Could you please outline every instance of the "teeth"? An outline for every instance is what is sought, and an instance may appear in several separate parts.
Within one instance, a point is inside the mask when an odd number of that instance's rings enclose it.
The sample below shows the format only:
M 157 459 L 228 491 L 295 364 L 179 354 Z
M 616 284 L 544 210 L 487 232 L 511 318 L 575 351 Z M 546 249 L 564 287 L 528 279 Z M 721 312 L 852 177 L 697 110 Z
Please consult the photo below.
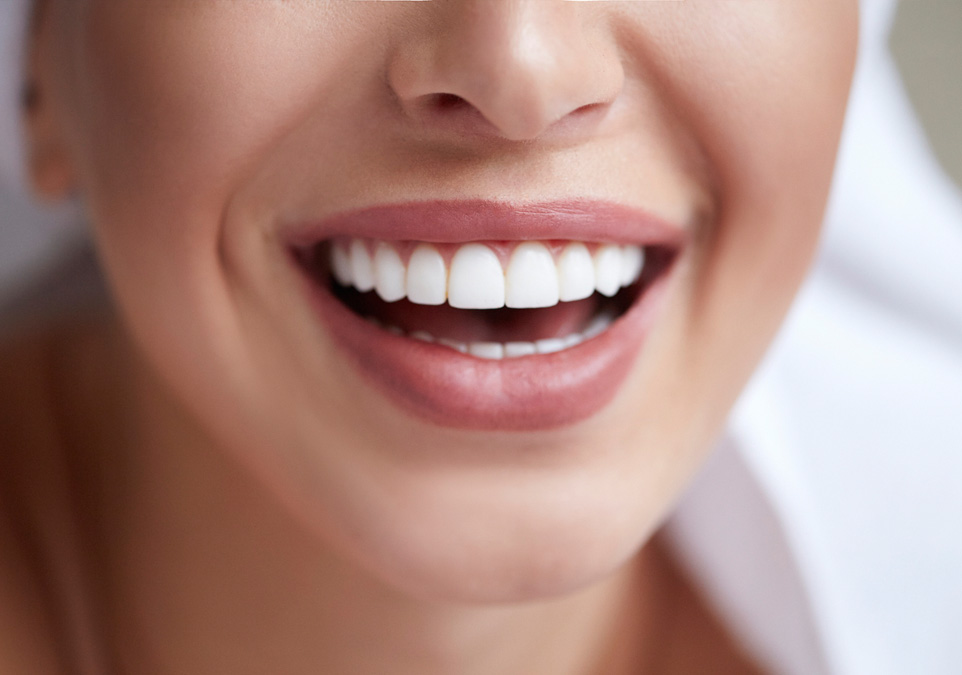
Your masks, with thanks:
M 374 242 L 373 248 L 362 239 L 338 241 L 331 246 L 330 260 L 332 275 L 341 286 L 353 286 L 361 292 L 375 291 L 387 303 L 407 298 L 412 303 L 424 305 L 440 305 L 447 302 L 453 307 L 465 309 L 528 308 L 549 307 L 561 302 L 581 300 L 597 292 L 610 297 L 640 278 L 645 262 L 645 251 L 641 246 L 606 244 L 598 246 L 593 255 L 584 243 L 571 242 L 562 249 L 556 260 L 548 246 L 539 242 L 522 242 L 512 251 L 505 271 L 497 254 L 488 246 L 478 243 L 465 244 L 455 250 L 449 268 L 439 250 L 431 244 L 421 243 L 414 248 L 406 265 L 394 245 L 384 241 Z
M 442 345 L 450 348 L 462 353 L 468 353 L 468 347 L 467 343 L 460 342 L 442 338 L 438 339 L 438 343 Z
M 595 279 L 596 291 L 610 297 L 615 295 L 621 287 L 622 273 L 622 256 L 620 248 L 614 245 L 602 245 L 596 252 L 594 258 Z
M 340 244 L 335 244 L 332 249 L 332 269 L 335 279 L 343 286 L 347 286 L 351 284 L 352 280 L 352 266 L 351 257 L 348 251 Z
M 426 342 L 434 342 L 435 340 L 433 336 L 425 331 L 415 331 L 410 334 L 410 337 L 414 339 L 419 340 Z
M 572 301 L 587 298 L 595 292 L 595 275 L 594 264 L 586 246 L 581 243 L 572 243 L 566 247 L 559 258 L 558 265 L 559 288 L 561 301 Z
M 393 302 L 404 298 L 406 294 L 405 267 L 394 247 L 384 243 L 379 243 L 374 258 L 374 264 L 375 288 L 378 295 L 387 302 Z
M 597 336 L 606 330 L 610 326 L 614 319 L 611 315 L 604 314 L 595 318 L 582 333 L 583 339 L 587 340 Z
M 465 309 L 495 309 L 505 306 L 505 280 L 500 261 L 495 253 L 489 248 L 481 244 L 469 244 L 459 248 L 452 259 L 448 289 L 448 303 L 453 307 Z
M 407 276 L 407 297 L 413 303 L 425 305 L 440 305 L 445 302 L 447 295 L 447 273 L 444 261 L 437 249 L 427 244 L 421 244 L 413 252 L 408 263 Z
M 537 353 L 536 345 L 531 342 L 509 342 L 504 345 L 504 353 L 506 358 L 514 358 L 523 356 L 532 355 Z
M 357 239 L 351 242 L 350 250 L 351 272 L 352 283 L 359 291 L 366 292 L 372 290 L 375 285 L 375 279 L 373 265 L 364 242 Z
M 525 242 L 516 247 L 511 257 L 505 277 L 505 306 L 513 308 L 533 308 L 555 306 L 559 301 L 559 281 L 557 268 L 550 252 L 543 244 L 535 242 Z
M 491 360 L 500 360 L 504 358 L 504 346 L 502 343 L 490 342 L 475 342 L 468 345 L 468 353 L 479 358 Z
M 393 325 L 385 325 L 373 317 L 365 317 L 368 321 L 379 328 L 397 336 L 404 336 L 427 343 L 435 343 L 474 357 L 487 360 L 497 360 L 517 358 L 539 354 L 551 354 L 569 349 L 600 334 L 612 324 L 614 318 L 609 315 L 600 315 L 594 319 L 584 331 L 563 337 L 545 339 L 534 342 L 475 342 L 467 343 L 444 338 L 436 338 L 428 332 L 420 330 L 406 334 L 403 329 Z
M 641 247 L 635 246 L 624 246 L 622 249 L 622 273 L 621 286 L 629 286 L 639 279 L 645 264 L 644 251 Z
M 541 354 L 548 354 L 558 352 L 565 349 L 564 338 L 551 338 L 537 341 L 534 343 L 538 353 Z

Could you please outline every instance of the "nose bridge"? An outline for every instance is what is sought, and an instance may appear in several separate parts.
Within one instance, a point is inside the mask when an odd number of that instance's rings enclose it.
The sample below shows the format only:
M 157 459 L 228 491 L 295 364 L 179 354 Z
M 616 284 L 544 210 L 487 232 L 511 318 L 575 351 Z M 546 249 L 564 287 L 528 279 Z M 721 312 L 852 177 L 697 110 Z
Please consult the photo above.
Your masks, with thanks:
M 512 140 L 534 139 L 566 115 L 588 106 L 609 104 L 621 90 L 624 74 L 615 49 L 602 40 L 576 3 L 563 0 L 442 0 L 432 28 L 410 42 L 403 43 L 389 67 L 390 84 L 410 115 L 423 116 L 427 107 L 441 95 L 459 97 L 477 111 L 493 132 Z

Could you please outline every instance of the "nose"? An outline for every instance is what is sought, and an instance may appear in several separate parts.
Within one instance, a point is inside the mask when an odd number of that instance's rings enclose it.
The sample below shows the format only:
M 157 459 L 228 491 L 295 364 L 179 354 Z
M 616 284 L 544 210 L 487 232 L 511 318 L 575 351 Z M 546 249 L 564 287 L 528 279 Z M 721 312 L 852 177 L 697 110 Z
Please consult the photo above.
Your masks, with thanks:
M 596 12 L 583 6 L 594 4 L 551 0 L 445 0 L 431 3 L 432 20 L 398 46 L 389 63 L 388 80 L 402 108 L 410 118 L 433 129 L 453 130 L 462 134 L 494 136 L 513 141 L 531 140 L 550 134 L 578 135 L 598 119 L 618 96 L 624 84 L 624 73 L 617 49 L 604 34 Z

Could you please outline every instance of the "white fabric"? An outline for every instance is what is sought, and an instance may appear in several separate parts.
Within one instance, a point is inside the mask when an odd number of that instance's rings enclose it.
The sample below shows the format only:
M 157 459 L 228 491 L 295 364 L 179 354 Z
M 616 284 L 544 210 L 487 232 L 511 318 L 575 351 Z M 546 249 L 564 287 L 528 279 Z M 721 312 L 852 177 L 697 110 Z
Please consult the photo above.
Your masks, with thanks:
M 821 254 L 781 334 L 733 412 L 725 437 L 665 527 L 686 565 L 736 636 L 772 672 L 790 675 L 852 675 L 956 675 L 962 662 L 962 383 L 962 200 L 933 160 L 911 112 L 885 46 L 896 0 L 864 0 L 861 54 Z M 16 115 L 25 0 L 0 0 L 0 217 L 7 218 L 9 194 L 23 187 Z

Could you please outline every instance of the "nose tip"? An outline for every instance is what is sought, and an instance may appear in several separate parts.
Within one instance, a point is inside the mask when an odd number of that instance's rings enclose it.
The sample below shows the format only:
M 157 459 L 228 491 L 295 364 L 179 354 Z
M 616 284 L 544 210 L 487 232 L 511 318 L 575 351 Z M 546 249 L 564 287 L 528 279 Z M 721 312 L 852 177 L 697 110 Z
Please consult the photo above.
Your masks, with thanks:
M 535 140 L 553 129 L 573 129 L 586 127 L 616 99 L 624 83 L 624 72 L 616 51 L 595 26 L 589 29 L 575 3 L 552 0 L 457 0 L 444 4 L 444 10 L 436 16 L 437 24 L 417 38 L 400 46 L 389 66 L 388 81 L 407 116 L 429 127 L 498 137 L 512 141 Z

